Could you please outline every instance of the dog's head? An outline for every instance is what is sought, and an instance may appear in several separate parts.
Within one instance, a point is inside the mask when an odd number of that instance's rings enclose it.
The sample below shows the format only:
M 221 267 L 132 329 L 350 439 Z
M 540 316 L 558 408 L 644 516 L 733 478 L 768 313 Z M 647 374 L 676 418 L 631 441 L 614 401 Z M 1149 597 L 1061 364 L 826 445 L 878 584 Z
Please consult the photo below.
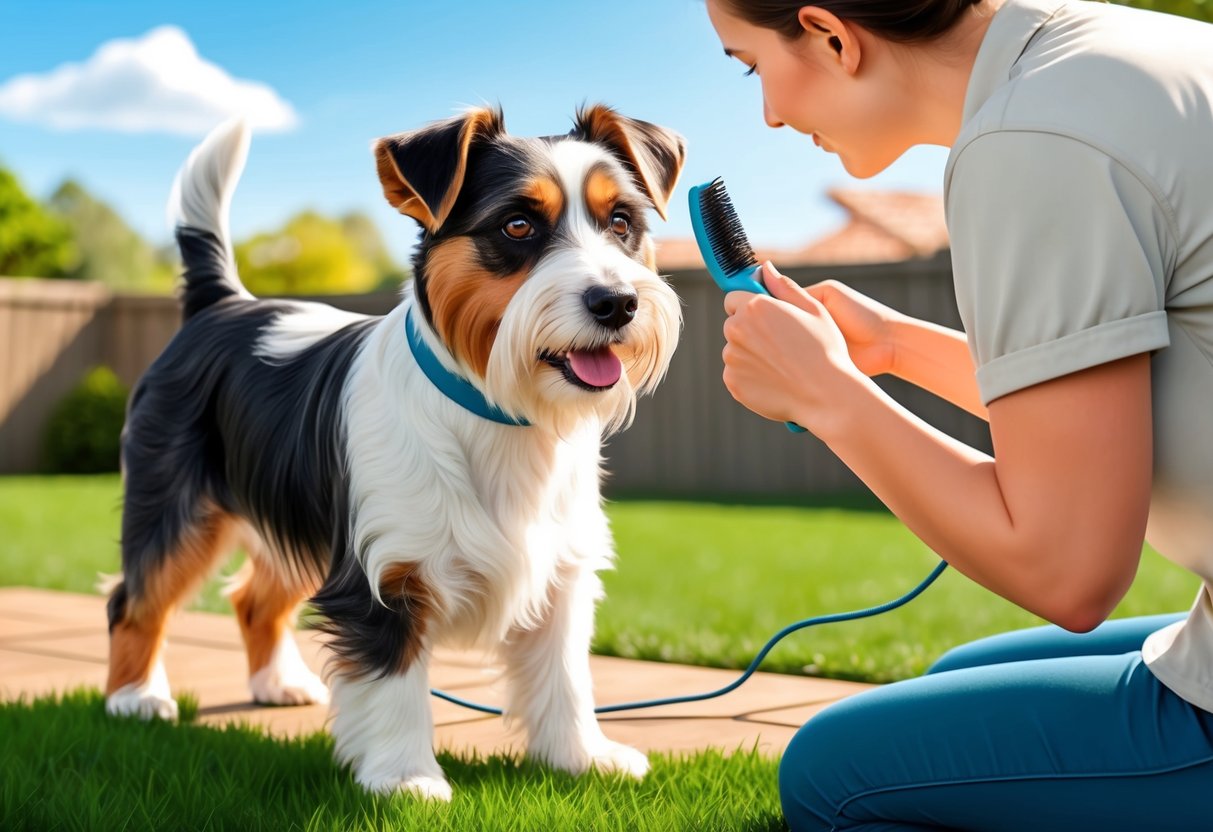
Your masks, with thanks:
M 579 110 L 572 131 L 564 136 L 526 138 L 507 135 L 500 110 L 481 109 L 413 131 L 377 140 L 374 147 L 379 176 L 389 203 L 421 224 L 423 232 L 414 260 L 414 295 L 424 318 L 462 369 L 498 407 L 536 423 L 567 429 L 573 421 L 595 414 L 611 430 L 629 421 L 638 395 L 650 391 L 663 377 L 677 342 L 682 313 L 676 295 L 656 272 L 645 213 L 652 206 L 662 217 L 685 156 L 684 139 L 668 129 L 624 117 L 601 105 Z

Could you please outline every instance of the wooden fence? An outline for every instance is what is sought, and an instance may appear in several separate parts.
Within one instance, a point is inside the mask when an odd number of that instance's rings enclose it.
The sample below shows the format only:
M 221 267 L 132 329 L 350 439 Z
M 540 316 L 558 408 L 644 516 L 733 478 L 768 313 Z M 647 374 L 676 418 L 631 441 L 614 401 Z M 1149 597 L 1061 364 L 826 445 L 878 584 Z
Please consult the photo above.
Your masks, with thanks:
M 641 402 L 633 428 L 611 440 L 607 449 L 610 490 L 655 494 L 786 495 L 856 490 L 862 485 L 819 441 L 753 415 L 732 400 L 720 381 L 723 315 L 720 292 L 703 270 L 671 274 L 670 281 L 684 303 L 684 330 L 667 378 L 655 395 Z M 106 364 L 130 387 L 164 346 L 179 326 L 179 308 L 172 298 L 110 294 L 96 284 L 37 280 L 0 280 L 0 473 L 36 471 L 42 426 L 55 405 L 93 365 Z M 947 257 L 873 266 L 787 269 L 786 274 L 804 284 L 835 276 L 876 299 L 915 316 L 953 327 L 959 326 L 949 266 Z M 943 431 L 988 451 L 990 438 L 984 423 L 933 396 L 894 379 L 882 379 L 879 384 L 908 408 Z M 397 301 L 394 293 L 322 298 L 335 306 L 380 315 Z

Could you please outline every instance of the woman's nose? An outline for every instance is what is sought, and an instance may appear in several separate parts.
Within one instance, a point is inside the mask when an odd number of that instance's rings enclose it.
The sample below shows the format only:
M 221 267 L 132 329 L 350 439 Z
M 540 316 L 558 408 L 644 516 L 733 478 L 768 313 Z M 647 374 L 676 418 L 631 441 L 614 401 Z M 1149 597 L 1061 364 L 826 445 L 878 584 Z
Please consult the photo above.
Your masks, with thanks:
M 768 126 L 774 128 L 782 127 L 785 124 L 777 117 L 764 96 L 763 103 L 763 111 L 764 119 Z

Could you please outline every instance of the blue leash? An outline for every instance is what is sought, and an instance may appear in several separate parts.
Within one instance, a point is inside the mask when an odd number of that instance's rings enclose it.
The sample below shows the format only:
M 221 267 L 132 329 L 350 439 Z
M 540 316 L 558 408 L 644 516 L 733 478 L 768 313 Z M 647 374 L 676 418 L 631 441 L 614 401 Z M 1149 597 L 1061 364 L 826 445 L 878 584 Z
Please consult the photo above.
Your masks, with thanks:
M 595 713 L 608 713 L 699 701 L 720 697 L 736 689 L 751 677 L 774 646 L 793 632 L 815 625 L 861 619 L 896 609 L 914 599 L 936 580 L 948 566 L 942 559 L 931 573 L 910 592 L 890 602 L 862 610 L 825 615 L 796 622 L 776 633 L 765 645 L 738 679 L 726 686 L 712 692 L 596 707 Z M 421 369 L 434 385 L 451 399 L 473 413 L 495 422 L 508 425 L 529 426 L 527 420 L 515 418 L 488 403 L 482 393 L 466 380 L 446 369 L 427 346 L 419 333 L 410 308 L 406 316 L 405 328 L 410 348 Z M 492 715 L 503 716 L 501 709 L 472 702 L 437 689 L 431 689 L 431 695 L 459 706 Z M 705 238 L 700 237 L 702 221 L 698 218 L 696 189 L 692 189 L 692 218 L 697 222 L 696 231 L 703 251 L 708 252 L 711 248 L 704 248 Z M 730 290 L 727 280 L 717 269 L 712 274 L 726 291 Z M 805 429 L 788 421 L 788 429 L 802 434 Z M 713 259 L 705 253 L 705 261 L 715 268 Z M 750 278 L 750 283 L 760 291 L 765 290 Z M 747 285 L 740 288 L 753 289 Z
M 774 635 L 765 645 L 738 679 L 717 690 L 705 693 L 602 706 L 596 708 L 595 713 L 608 713 L 700 701 L 722 696 L 741 686 L 757 669 L 770 651 L 777 643 L 792 633 L 811 626 L 860 619 L 884 613 L 902 606 L 917 597 L 945 571 L 948 565 L 946 561 L 941 560 L 931 573 L 909 592 L 895 600 L 876 606 L 856 611 L 830 614 L 807 619 L 789 625 Z M 503 715 L 501 709 L 472 702 L 437 689 L 431 689 L 431 694 L 453 704 L 492 715 Z

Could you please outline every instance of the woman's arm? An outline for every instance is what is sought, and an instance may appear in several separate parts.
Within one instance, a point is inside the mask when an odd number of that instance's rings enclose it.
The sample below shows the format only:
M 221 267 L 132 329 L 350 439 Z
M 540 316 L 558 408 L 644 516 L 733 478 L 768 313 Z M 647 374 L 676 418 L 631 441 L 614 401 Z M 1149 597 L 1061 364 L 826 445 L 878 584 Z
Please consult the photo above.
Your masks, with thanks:
M 851 362 L 845 339 L 826 310 L 812 297 L 772 288 L 787 303 L 737 292 L 726 297 L 725 383 L 738 400 L 770 419 L 796 421 L 819 436 L 919 538 L 964 574 L 1020 606 L 1073 631 L 1088 630 L 1104 619 L 1123 595 L 1135 575 L 1144 535 L 1152 476 L 1152 433 L 1149 358 L 1142 354 L 1059 378 L 1000 398 L 989 407 L 994 459 L 928 426 L 889 397 Z
M 989 405 L 993 460 L 921 422 L 865 378 L 839 406 L 848 414 L 849 429 L 822 439 L 929 547 L 970 578 L 1031 612 L 1073 631 L 1087 631 L 1103 621 L 1123 596 L 1135 576 L 1145 532 L 1151 483 L 1152 435 L 1149 357 L 1139 355 L 1076 373 L 1002 397 Z
M 964 333 L 929 322 L 906 316 L 901 316 L 893 321 L 891 337 L 893 348 L 892 374 L 932 393 L 984 420 L 989 421 L 989 411 L 982 402 L 977 383 L 975 368 Z

